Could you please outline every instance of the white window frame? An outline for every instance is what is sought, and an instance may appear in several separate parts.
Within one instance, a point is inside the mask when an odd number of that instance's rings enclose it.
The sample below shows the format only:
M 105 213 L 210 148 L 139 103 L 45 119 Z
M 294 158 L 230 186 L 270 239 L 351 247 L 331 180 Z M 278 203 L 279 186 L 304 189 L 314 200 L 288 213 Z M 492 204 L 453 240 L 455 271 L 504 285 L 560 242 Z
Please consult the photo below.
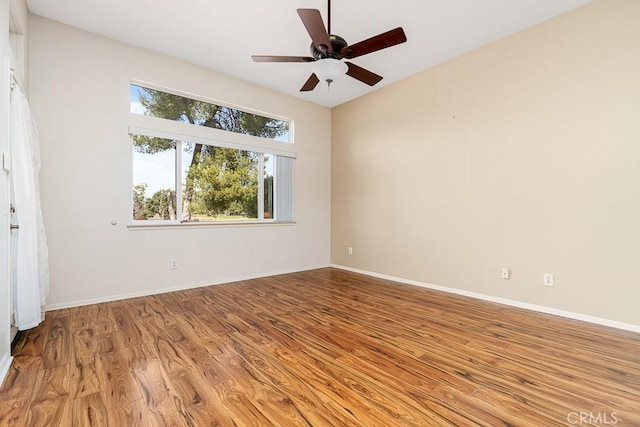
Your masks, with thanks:
M 185 227 L 198 226 L 286 224 L 294 223 L 293 205 L 289 207 L 291 218 L 278 219 L 278 205 L 275 201 L 279 198 L 276 172 L 278 160 L 278 156 L 296 159 L 296 150 L 293 140 L 293 120 L 237 107 L 159 86 L 136 80 L 129 80 L 131 84 L 213 104 L 220 105 L 246 112 L 289 122 L 289 141 L 281 141 L 233 132 L 134 113 L 130 111 L 128 132 L 131 152 L 130 164 L 133 168 L 133 135 L 141 135 L 177 141 L 175 161 L 176 220 L 129 220 L 129 227 Z M 264 175 L 258 181 L 258 220 L 236 221 L 204 221 L 182 222 L 182 171 L 182 142 L 191 142 L 205 145 L 251 151 L 259 153 L 259 171 L 263 171 L 265 153 L 275 155 L 273 190 L 273 219 L 264 219 Z M 291 183 L 289 183 L 291 196 L 288 202 L 292 204 L 293 192 L 293 175 L 290 174 Z M 133 207 L 133 173 L 131 173 L 131 203 Z

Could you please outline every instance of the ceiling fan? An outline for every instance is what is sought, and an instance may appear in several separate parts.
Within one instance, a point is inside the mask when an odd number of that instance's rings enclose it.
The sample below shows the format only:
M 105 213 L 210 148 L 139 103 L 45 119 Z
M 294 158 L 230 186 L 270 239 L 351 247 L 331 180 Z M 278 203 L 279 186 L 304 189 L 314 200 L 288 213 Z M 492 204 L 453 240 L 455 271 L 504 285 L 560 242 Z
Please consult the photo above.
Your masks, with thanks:
M 299 91 L 312 91 L 322 79 L 329 85 L 336 79 L 345 74 L 371 86 L 377 84 L 383 77 L 356 65 L 342 60 L 354 58 L 403 43 L 407 41 L 404 31 L 401 27 L 396 28 L 352 45 L 348 44 L 344 38 L 331 34 L 331 0 L 328 0 L 328 15 L 327 29 L 325 29 L 320 11 L 316 9 L 298 9 L 297 12 L 312 40 L 311 49 L 311 56 L 286 56 L 252 55 L 253 62 L 289 62 L 312 63 L 312 74 Z

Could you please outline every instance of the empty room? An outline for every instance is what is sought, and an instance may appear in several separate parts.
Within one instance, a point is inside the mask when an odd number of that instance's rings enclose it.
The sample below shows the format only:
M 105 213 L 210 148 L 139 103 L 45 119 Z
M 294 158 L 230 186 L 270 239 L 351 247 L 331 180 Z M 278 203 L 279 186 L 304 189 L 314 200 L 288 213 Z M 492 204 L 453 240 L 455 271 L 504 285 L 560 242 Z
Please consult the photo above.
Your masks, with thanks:
M 0 0 L 0 426 L 640 426 L 640 0 L 412 0 L 356 2 L 319 0 L 276 1 Z

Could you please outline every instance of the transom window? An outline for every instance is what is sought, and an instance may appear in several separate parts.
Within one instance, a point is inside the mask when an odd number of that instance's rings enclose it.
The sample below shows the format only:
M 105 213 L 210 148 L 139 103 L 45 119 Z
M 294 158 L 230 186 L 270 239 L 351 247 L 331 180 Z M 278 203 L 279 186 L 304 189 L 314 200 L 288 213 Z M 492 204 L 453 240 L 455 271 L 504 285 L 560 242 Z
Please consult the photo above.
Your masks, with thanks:
M 133 162 L 132 219 L 134 223 L 157 223 L 268 222 L 293 220 L 293 165 L 295 154 L 290 138 L 290 121 L 268 117 L 138 84 L 131 84 L 131 123 L 130 130 Z
M 289 138 L 289 122 L 287 121 L 248 112 L 222 105 L 218 105 L 210 102 L 194 99 L 131 83 L 130 87 L 131 101 L 131 112 L 138 114 L 166 119 L 243 134 L 284 142 L 291 142 Z

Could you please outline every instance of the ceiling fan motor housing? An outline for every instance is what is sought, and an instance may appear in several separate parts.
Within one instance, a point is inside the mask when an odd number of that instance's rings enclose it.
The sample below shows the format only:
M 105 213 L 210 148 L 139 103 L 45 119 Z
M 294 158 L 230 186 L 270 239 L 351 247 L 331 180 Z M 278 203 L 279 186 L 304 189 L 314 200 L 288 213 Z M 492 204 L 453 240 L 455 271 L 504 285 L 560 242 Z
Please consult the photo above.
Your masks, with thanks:
M 330 35 L 330 40 L 332 52 L 326 52 L 321 51 L 312 43 L 310 47 L 310 51 L 312 56 L 317 60 L 329 58 L 337 59 L 341 59 L 345 56 L 340 53 L 344 48 L 348 46 L 346 40 L 339 36 L 335 35 Z

